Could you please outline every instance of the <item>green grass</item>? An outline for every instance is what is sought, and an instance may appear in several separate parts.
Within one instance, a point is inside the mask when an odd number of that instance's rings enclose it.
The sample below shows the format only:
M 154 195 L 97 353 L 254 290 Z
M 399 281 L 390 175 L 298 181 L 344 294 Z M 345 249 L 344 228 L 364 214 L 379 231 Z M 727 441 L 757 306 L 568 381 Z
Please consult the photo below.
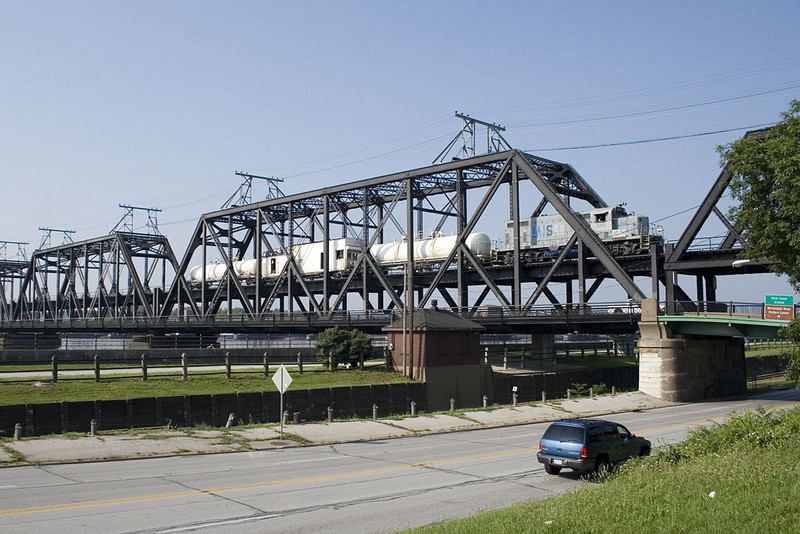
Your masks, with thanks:
M 244 392 L 277 391 L 272 379 L 255 372 L 233 372 L 230 381 L 222 373 L 208 374 L 191 373 L 186 381 L 175 375 L 168 376 L 151 374 L 146 383 L 134 377 L 102 378 L 100 382 L 95 382 L 93 377 L 71 378 L 61 378 L 55 385 L 39 386 L 32 382 L 15 382 L 7 380 L 0 381 L 0 405 L 70 401 L 105 400 L 202 394 L 218 394 Z M 289 371 L 293 379 L 290 389 L 309 389 L 408 382 L 401 374 L 387 371 L 382 368 L 369 368 L 363 371 L 353 370 L 341 370 L 332 373 L 318 370 L 306 371 L 302 374 Z
M 763 411 L 734 415 L 727 424 L 693 430 L 686 441 L 666 448 L 643 460 L 634 460 L 622 467 L 617 475 L 604 482 L 560 496 L 418 529 L 410 532 L 435 534 L 454 533 L 584 533 L 626 532 L 631 534 L 800 532 L 800 466 L 796 452 L 800 442 L 800 408 L 787 412 L 772 414 Z

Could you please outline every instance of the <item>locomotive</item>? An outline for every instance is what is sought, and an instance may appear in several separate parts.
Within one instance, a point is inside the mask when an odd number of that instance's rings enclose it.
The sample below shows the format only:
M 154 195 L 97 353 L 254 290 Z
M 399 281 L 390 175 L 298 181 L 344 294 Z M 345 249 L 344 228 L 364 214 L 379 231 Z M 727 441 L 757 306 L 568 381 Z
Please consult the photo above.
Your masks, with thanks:
M 638 254 L 649 240 L 650 228 L 648 217 L 626 212 L 623 205 L 609 207 L 604 207 L 578 213 L 606 245 L 613 256 L 620 256 Z M 520 220 L 520 248 L 521 260 L 526 263 L 539 262 L 558 255 L 571 237 L 574 231 L 566 222 L 561 215 L 545 215 Z M 497 258 L 504 263 L 509 264 L 513 262 L 513 244 L 514 230 L 513 221 L 505 221 L 504 245 L 497 250 Z
M 649 218 L 628 212 L 621 206 L 613 206 L 578 213 L 615 256 L 639 254 L 649 239 Z M 520 220 L 520 258 L 525 264 L 546 261 L 560 254 L 574 232 L 561 215 L 543 215 Z M 513 260 L 513 221 L 505 221 L 504 244 L 495 249 L 489 236 L 484 233 L 472 233 L 465 238 L 465 246 L 484 264 L 510 264 Z M 414 240 L 414 262 L 421 268 L 432 268 L 446 259 L 457 243 L 457 236 L 447 236 L 438 232 L 428 238 Z M 350 238 L 343 238 L 328 241 L 328 272 L 334 275 L 342 275 L 351 271 L 363 249 L 362 240 Z M 262 279 L 276 279 L 286 267 L 287 258 L 286 254 L 275 254 L 256 259 L 237 260 L 231 263 L 236 277 L 245 280 L 256 279 L 259 260 Z M 302 274 L 311 277 L 323 275 L 324 269 L 324 241 L 296 245 L 291 249 L 294 259 Z M 378 264 L 387 268 L 399 268 L 407 261 L 407 241 L 405 237 L 399 242 L 374 244 L 369 250 Z M 218 282 L 224 278 L 227 268 L 224 261 L 191 268 L 188 281 L 194 285 L 205 282 Z

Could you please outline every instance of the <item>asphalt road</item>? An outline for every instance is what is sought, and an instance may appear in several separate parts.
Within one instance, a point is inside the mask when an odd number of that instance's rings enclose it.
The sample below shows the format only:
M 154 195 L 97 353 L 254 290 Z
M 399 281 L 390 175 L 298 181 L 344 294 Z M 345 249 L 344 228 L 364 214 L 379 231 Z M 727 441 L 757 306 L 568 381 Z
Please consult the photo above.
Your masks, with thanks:
M 535 459 L 538 441 L 548 423 L 384 440 L 240 453 L 9 468 L 0 472 L 0 529 L 3 533 L 70 532 L 167 532 L 240 533 L 262 531 L 286 533 L 339 532 L 389 532 L 535 499 L 542 499 L 588 483 L 566 471 L 559 476 L 546 475 Z M 689 428 L 723 418 L 731 412 L 763 407 L 784 407 L 800 405 L 800 391 L 793 389 L 737 398 L 618 414 L 612 418 L 657 444 L 681 441 Z

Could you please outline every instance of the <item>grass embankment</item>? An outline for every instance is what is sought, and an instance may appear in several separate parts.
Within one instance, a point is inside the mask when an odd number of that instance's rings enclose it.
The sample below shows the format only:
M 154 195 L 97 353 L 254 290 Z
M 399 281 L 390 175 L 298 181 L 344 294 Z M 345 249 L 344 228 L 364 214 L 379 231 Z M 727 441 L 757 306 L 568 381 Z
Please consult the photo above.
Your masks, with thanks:
M 605 482 L 552 498 L 411 531 L 425 534 L 474 533 L 486 534 L 515 532 L 536 533 L 592 533 L 623 532 L 627 534 L 690 533 L 735 533 L 800 532 L 800 463 L 797 459 L 797 451 L 800 446 L 800 408 L 784 412 L 771 413 L 762 411 L 735 415 L 725 424 L 693 430 L 685 442 L 659 449 L 650 458 L 633 460 L 620 468 L 617 474 Z
M 277 391 L 273 381 L 256 372 L 233 372 L 230 380 L 219 374 L 200 374 L 195 371 L 184 382 L 180 375 L 166 375 L 151 374 L 146 382 L 130 376 L 126 377 L 101 378 L 101 382 L 95 382 L 93 377 L 67 377 L 59 379 L 56 384 L 44 386 L 29 382 L 0 381 L 0 405 L 70 401 L 103 400 L 207 394 L 218 394 L 244 392 Z M 401 374 L 387 371 L 383 368 L 368 368 L 364 371 L 354 370 L 341 370 L 334 372 L 315 370 L 302 373 L 289 371 L 292 377 L 291 389 L 310 389 L 408 382 Z

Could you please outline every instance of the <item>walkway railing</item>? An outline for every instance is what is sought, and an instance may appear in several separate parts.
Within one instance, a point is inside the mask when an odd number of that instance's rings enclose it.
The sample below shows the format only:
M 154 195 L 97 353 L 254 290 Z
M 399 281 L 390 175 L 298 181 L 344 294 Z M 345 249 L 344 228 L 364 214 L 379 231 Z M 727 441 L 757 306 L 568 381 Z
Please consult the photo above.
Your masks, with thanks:
M 702 316 L 727 316 L 745 318 L 764 319 L 765 303 L 740 302 L 732 301 L 678 301 L 674 302 L 661 303 L 659 307 L 660 314 L 671 315 Z M 793 314 L 797 317 L 800 310 L 800 305 L 795 305 Z

